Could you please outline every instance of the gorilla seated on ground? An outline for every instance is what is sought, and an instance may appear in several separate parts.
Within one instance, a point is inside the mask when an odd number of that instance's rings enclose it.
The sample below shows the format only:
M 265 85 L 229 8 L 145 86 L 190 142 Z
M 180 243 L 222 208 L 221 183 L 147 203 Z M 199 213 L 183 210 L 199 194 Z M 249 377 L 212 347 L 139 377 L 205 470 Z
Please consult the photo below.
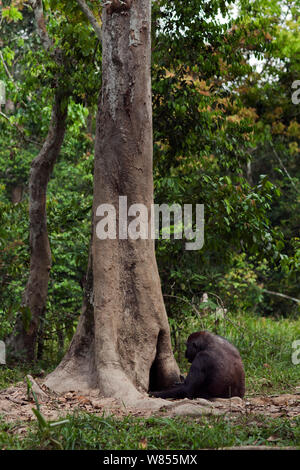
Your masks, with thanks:
M 242 361 L 238 350 L 228 341 L 224 338 L 206 331 L 202 331 L 191 334 L 187 341 L 186 357 L 192 364 L 189 372 L 184 382 L 164 391 L 152 392 L 151 395 L 158 398 L 206 398 L 228 398 L 236 396 L 243 398 L 245 391 L 245 375 Z

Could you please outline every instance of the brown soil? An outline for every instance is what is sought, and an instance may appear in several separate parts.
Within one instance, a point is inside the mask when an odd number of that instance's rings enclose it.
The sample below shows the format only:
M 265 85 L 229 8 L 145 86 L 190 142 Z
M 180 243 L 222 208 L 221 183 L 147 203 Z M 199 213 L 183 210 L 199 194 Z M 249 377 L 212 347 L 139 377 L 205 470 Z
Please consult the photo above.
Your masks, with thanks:
M 237 397 L 230 399 L 217 399 L 210 401 L 201 399 L 189 400 L 163 401 L 164 405 L 160 407 L 155 411 L 146 405 L 149 399 L 145 401 L 145 408 L 126 407 L 118 400 L 111 398 L 103 398 L 95 392 L 88 395 L 80 395 L 74 391 L 63 394 L 56 394 L 43 385 L 36 381 L 35 385 L 40 388 L 39 400 L 41 413 L 49 420 L 55 420 L 75 411 L 82 411 L 102 416 L 112 414 L 117 417 L 122 417 L 129 414 L 133 416 L 148 417 L 153 414 L 163 416 L 192 416 L 196 417 L 205 414 L 232 414 L 233 416 L 251 414 L 262 414 L 273 418 L 278 417 L 292 418 L 300 414 L 300 392 L 297 386 L 296 393 L 273 396 L 262 396 L 247 398 L 243 400 Z M 36 419 L 32 411 L 36 405 L 33 397 L 27 395 L 27 384 L 21 382 L 7 389 L 0 391 L 0 416 L 7 422 L 21 421 L 28 422 Z

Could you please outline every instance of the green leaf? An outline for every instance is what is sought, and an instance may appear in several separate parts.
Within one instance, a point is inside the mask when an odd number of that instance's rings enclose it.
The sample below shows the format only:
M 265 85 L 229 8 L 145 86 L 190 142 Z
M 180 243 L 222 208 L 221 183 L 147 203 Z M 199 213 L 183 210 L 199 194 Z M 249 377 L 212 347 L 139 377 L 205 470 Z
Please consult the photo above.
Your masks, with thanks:
M 43 416 L 40 411 L 34 408 L 32 408 L 32 410 L 36 417 L 38 421 L 39 427 L 42 430 L 44 430 L 48 428 L 49 426 L 47 422 Z

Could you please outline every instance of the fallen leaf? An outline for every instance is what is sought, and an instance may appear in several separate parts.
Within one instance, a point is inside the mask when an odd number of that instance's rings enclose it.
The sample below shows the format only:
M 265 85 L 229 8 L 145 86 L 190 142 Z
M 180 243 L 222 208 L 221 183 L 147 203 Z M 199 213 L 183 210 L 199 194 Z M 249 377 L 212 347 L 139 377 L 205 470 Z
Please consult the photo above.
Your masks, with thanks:
M 139 442 L 139 448 L 144 450 L 147 449 L 147 440 L 148 439 L 144 438 Z

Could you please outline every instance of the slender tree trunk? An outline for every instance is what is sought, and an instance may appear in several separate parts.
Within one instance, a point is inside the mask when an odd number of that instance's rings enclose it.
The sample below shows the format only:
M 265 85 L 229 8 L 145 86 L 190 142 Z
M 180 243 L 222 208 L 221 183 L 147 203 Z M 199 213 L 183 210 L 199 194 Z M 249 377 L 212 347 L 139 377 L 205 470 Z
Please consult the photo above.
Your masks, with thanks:
M 246 171 L 247 175 L 247 179 L 250 185 L 253 185 L 252 167 L 251 161 L 248 161 L 247 164 L 247 169 Z
M 44 313 L 43 317 L 40 317 L 39 320 L 39 326 L 37 334 L 37 347 L 36 356 L 37 360 L 41 360 L 43 358 L 44 348 L 44 330 L 45 328 L 43 319 L 44 321 L 45 317 L 45 310 Z
M 11 352 L 18 355 L 25 353 L 26 359 L 30 361 L 34 360 L 36 351 L 36 344 L 40 321 L 45 313 L 49 276 L 51 265 L 51 253 L 47 228 L 46 200 L 47 186 L 62 145 L 66 129 L 67 107 L 68 96 L 58 89 L 54 98 L 51 121 L 48 134 L 40 153 L 33 161 L 31 167 L 29 188 L 30 246 L 31 252 L 29 277 L 23 297 L 23 314 L 18 316 L 15 331 L 8 342 Z M 27 322 L 23 319 L 27 316 Z
M 166 388 L 179 380 L 179 371 L 171 349 L 170 332 L 162 295 L 155 255 L 154 240 L 110 239 L 100 240 L 94 232 L 99 219 L 96 215 L 98 205 L 108 203 L 115 207 L 118 221 L 119 196 L 128 196 L 128 206 L 137 203 L 146 205 L 149 215 L 153 197 L 152 152 L 152 115 L 150 65 L 151 59 L 150 26 L 151 0 L 128 1 L 121 3 L 114 1 L 103 13 L 102 41 L 103 59 L 103 83 L 96 128 L 94 186 L 94 231 L 92 248 L 93 288 L 93 317 L 85 309 L 69 351 L 60 365 L 46 380 L 46 385 L 58 391 L 98 389 L 102 395 L 117 397 L 127 402 L 138 399 L 150 389 Z
M 12 188 L 11 199 L 11 200 L 13 204 L 17 204 L 21 202 L 23 194 L 23 186 L 21 185 L 17 185 Z
M 58 355 L 61 356 L 63 355 L 64 349 L 64 333 L 63 329 L 59 329 L 57 332 L 58 351 Z

